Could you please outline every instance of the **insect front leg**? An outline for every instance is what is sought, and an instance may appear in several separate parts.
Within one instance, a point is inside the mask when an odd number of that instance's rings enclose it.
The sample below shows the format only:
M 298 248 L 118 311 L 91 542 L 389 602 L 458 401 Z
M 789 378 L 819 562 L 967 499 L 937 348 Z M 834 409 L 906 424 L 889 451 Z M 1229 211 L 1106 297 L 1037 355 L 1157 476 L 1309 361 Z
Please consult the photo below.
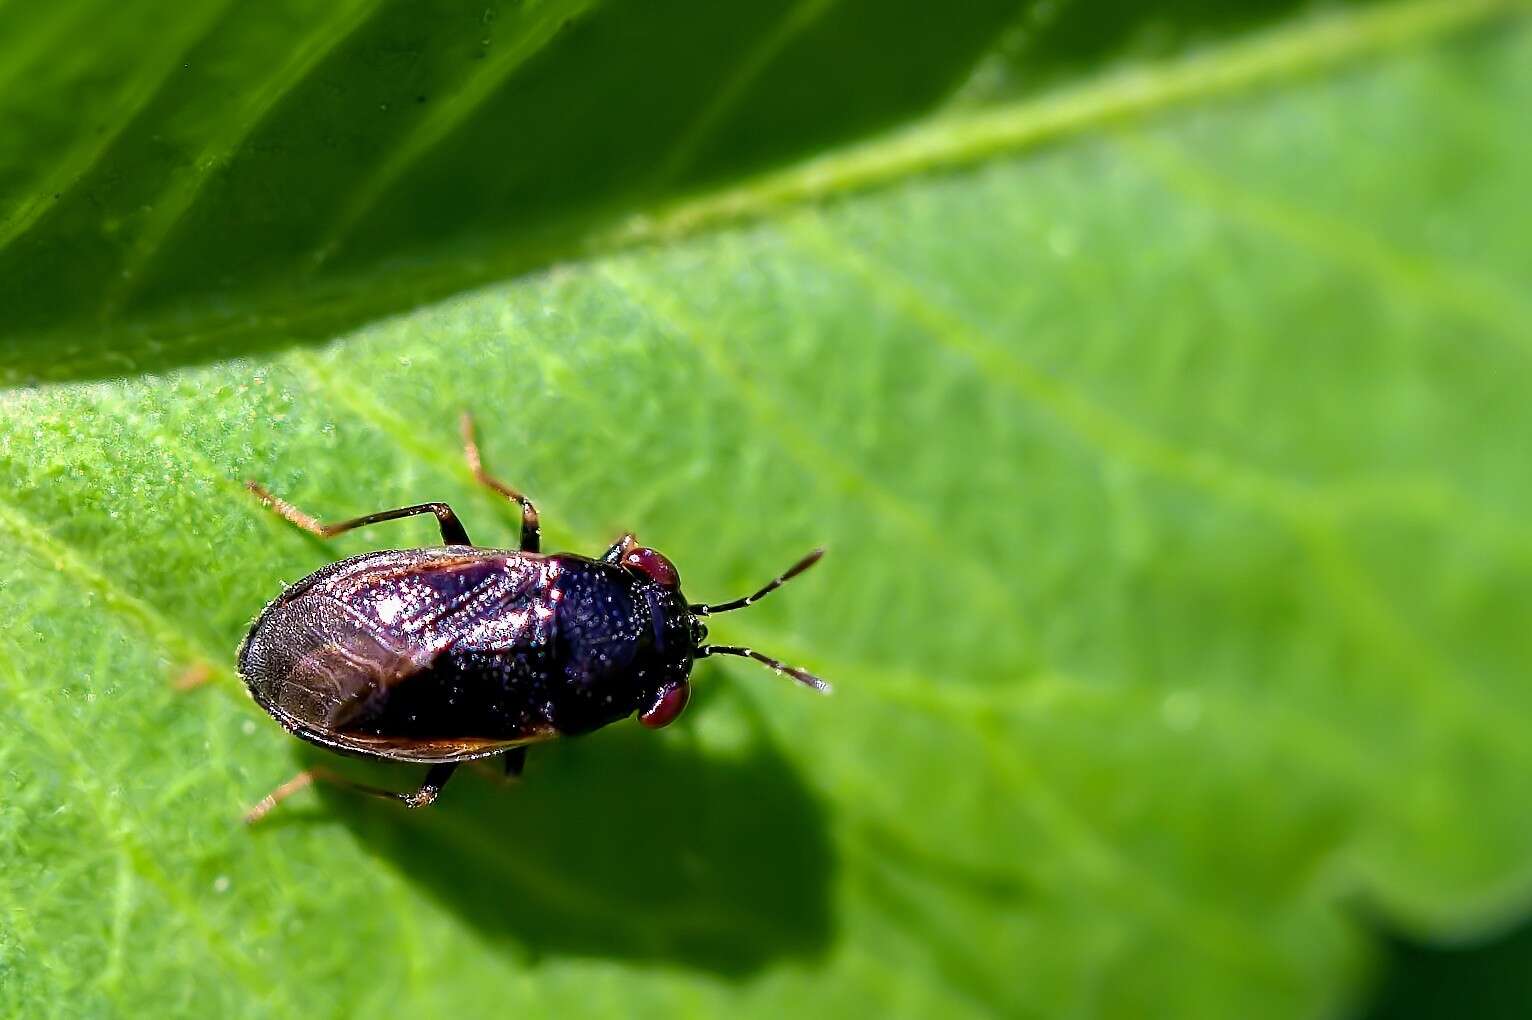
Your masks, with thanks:
M 247 481 L 246 486 L 264 505 L 297 527 L 323 538 L 328 538 L 367 525 L 430 513 L 437 518 L 444 544 L 470 546 L 472 542 L 456 514 L 445 502 L 431 502 L 384 511 L 330 524 L 324 523 L 271 493 L 257 482 Z
M 538 512 L 532 501 L 517 490 L 487 474 L 484 468 L 476 439 L 473 417 L 465 410 L 460 417 L 460 429 L 464 445 L 465 456 L 471 471 L 478 482 L 520 506 L 522 516 L 520 540 L 520 550 L 526 552 L 540 552 L 540 522 Z
M 631 532 L 624 532 L 600 558 L 604 561 L 610 563 L 619 563 L 625 554 L 636 545 L 636 536 Z

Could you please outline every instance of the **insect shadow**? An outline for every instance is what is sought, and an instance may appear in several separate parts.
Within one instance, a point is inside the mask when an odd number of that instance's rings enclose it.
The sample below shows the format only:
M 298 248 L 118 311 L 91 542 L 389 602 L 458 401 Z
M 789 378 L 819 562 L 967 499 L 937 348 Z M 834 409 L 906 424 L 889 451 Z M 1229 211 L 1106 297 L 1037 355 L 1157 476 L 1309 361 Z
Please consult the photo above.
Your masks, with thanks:
M 822 954 L 833 933 L 829 897 L 834 861 L 821 808 L 789 761 L 764 736 L 756 735 L 744 753 L 720 757 L 700 749 L 681 732 L 658 740 L 634 724 L 534 749 L 521 782 L 505 782 L 471 771 L 430 809 L 414 811 L 319 784 L 325 815 L 343 821 L 367 851 L 377 854 L 483 932 L 521 949 L 531 960 L 558 955 L 660 961 L 742 978 L 779 958 L 811 958 Z

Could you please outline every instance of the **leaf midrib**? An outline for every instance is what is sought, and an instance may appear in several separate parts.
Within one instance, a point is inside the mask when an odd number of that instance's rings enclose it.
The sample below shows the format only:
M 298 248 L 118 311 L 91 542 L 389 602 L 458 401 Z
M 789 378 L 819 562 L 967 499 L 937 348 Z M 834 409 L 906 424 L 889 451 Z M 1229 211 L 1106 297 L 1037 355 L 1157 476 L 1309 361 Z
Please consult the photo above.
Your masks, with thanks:
M 1388 51 L 1427 43 L 1499 17 L 1528 10 L 1527 0 L 1407 0 L 1371 9 L 1318 15 L 1188 56 L 1109 74 L 1083 85 L 961 113 L 944 114 L 712 191 L 687 197 L 633 217 L 617 230 L 598 236 L 591 250 L 598 254 L 612 248 L 689 236 L 721 224 L 759 218 L 768 212 L 876 188 L 904 178 L 954 169 L 1048 142 L 1064 140 L 1107 125 L 1250 90 L 1257 86 L 1294 79 Z

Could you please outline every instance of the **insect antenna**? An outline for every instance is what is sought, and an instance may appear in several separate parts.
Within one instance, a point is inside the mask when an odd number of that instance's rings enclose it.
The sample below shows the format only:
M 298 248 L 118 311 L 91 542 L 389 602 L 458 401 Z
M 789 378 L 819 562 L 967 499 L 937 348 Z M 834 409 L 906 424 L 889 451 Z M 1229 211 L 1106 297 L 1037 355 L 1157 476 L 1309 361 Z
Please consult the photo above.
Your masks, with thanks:
M 824 553 L 824 548 L 817 548 L 805 556 L 786 571 L 749 596 L 718 604 L 696 604 L 689 606 L 691 613 L 697 616 L 703 616 L 735 610 L 749 606 L 818 562 Z M 752 653 L 751 657 L 761 658 Z
M 775 671 L 822 692 L 829 693 L 830 684 L 806 670 L 788 665 L 774 658 L 744 646 L 720 645 L 706 645 L 697 649 L 696 658 L 702 658 L 712 655 L 729 655 L 750 658 L 762 663 Z M 697 604 L 689 606 L 690 611 L 698 617 L 740 609 L 749 606 L 818 562 L 824 553 L 824 548 L 818 548 L 806 555 L 785 572 L 775 578 L 751 595 L 719 604 Z
M 762 663 L 774 670 L 823 693 L 830 693 L 831 686 L 821 678 L 800 668 L 790 666 L 776 659 L 744 646 L 708 645 L 697 649 L 696 658 L 722 654 L 751 658 Z

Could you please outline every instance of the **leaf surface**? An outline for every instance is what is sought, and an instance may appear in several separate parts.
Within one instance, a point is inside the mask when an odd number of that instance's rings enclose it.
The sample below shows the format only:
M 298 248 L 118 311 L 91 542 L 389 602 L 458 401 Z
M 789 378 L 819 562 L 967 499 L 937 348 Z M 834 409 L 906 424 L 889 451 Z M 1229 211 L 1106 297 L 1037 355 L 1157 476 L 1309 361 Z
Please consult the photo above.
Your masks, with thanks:
M 136 369 L 116 378 L 13 387 L 0 396 L 0 695 L 8 792 L 0 814 L 0 1003 L 11 1014 L 408 1015 L 1315 1015 L 1357 1001 L 1371 960 L 1369 916 L 1424 938 L 1462 938 L 1519 919 L 1532 896 L 1532 656 L 1524 623 L 1532 609 L 1531 450 L 1528 135 L 1513 129 L 1532 100 L 1532 29 L 1502 6 L 1423 3 L 1310 19 L 1102 84 L 1086 112 L 1004 80 L 907 129 L 669 204 L 608 251 L 364 325 L 322 346 L 290 347 L 275 328 L 244 356 L 169 370 L 152 348 L 60 319 L 84 352 L 116 351 Z M 253 831 L 239 813 L 309 759 L 245 698 L 229 664 L 247 623 L 268 598 L 338 554 L 434 541 L 428 522 L 389 524 L 321 546 L 261 510 L 240 484 L 253 477 L 323 518 L 446 498 L 481 544 L 512 542 L 516 514 L 473 484 L 455 443 L 458 408 L 476 411 L 492 468 L 539 499 L 549 546 L 594 553 L 627 527 L 674 560 L 693 599 L 740 595 L 821 542 L 831 552 L 814 571 L 713 631 L 823 672 L 837 689 L 821 699 L 744 661 L 699 665 L 699 698 L 680 723 L 656 735 L 625 726 L 534 752 L 518 787 L 469 772 L 418 814 L 322 791 L 302 794 Z M 320 62 L 361 12 L 341 9 L 288 60 Z M 227 23 L 212 15 L 145 41 L 164 55 Z M 255 137 L 209 116 L 186 131 L 210 148 Z M 199 663 L 213 674 L 207 690 L 175 693 L 170 678 Z M 177 221 L 159 229 L 189 261 L 196 233 Z M 811 182 L 816 165 L 845 181 L 839 198 Z M 369 777 L 402 788 L 416 776 L 403 768 Z

